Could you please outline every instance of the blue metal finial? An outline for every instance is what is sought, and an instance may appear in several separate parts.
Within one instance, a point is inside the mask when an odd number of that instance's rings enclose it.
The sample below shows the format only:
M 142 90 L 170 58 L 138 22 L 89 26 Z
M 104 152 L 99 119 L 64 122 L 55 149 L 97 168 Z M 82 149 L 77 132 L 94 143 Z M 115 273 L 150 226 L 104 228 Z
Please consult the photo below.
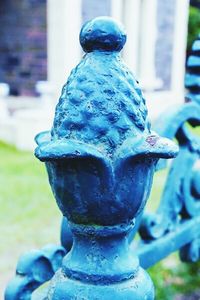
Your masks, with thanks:
M 80 32 L 86 54 L 81 62 L 72 72 L 62 91 L 61 97 L 57 106 L 52 132 L 44 132 L 36 136 L 36 155 L 40 160 L 45 161 L 51 186 L 59 207 L 64 216 L 62 231 L 62 243 L 69 253 L 63 258 L 65 251 L 62 247 L 51 246 L 24 256 L 20 259 L 16 272 L 16 276 L 8 286 L 5 293 L 5 300 L 32 299 L 41 299 L 57 300 L 66 299 L 109 300 L 113 298 L 117 300 L 154 300 L 154 291 L 152 283 L 147 273 L 141 267 L 146 268 L 154 264 L 179 248 L 182 261 L 196 262 L 200 257 L 200 237 L 199 233 L 200 221 L 200 140 L 190 132 L 186 122 L 193 126 L 200 125 L 200 112 L 198 92 L 200 86 L 198 78 L 199 70 L 200 39 L 195 40 L 192 50 L 192 55 L 188 62 L 188 76 L 186 76 L 186 84 L 191 93 L 192 102 L 166 112 L 157 122 L 160 134 L 167 137 L 164 139 L 152 132 L 148 123 L 145 102 L 140 89 L 132 74 L 123 63 L 118 50 L 123 46 L 119 25 L 109 18 L 102 17 L 87 23 Z M 158 210 L 153 214 L 142 214 L 151 186 L 155 164 L 159 158 L 173 158 L 179 149 L 166 138 L 176 138 L 180 146 L 179 156 L 172 162 Z M 55 274 L 46 290 L 32 291 L 51 278 Z M 129 245 L 138 228 L 142 239 Z M 91 35 L 85 40 L 88 30 Z
M 126 34 L 121 24 L 118 23 L 109 17 L 99 17 L 86 23 L 82 28 L 80 35 L 80 42 L 82 47 L 85 52 L 91 52 L 95 50 L 102 51 L 120 51 L 123 47 L 126 41 Z
M 72 72 L 67 82 L 64 86 L 61 97 L 57 106 L 56 111 L 53 128 L 51 133 L 52 139 L 51 143 L 55 146 L 56 140 L 64 139 L 80 141 L 89 145 L 93 145 L 106 155 L 114 156 L 118 148 L 129 138 L 133 141 L 133 137 L 138 137 L 141 141 L 151 135 L 149 123 L 147 117 L 147 110 L 144 97 L 138 84 L 132 73 L 124 63 L 120 56 L 119 51 L 125 42 L 125 34 L 118 23 L 107 17 L 99 17 L 85 24 L 81 31 L 80 37 L 83 48 L 88 52 L 76 68 Z M 153 152 L 159 143 L 150 148 Z M 167 153 L 167 149 L 162 150 Z M 89 52 L 92 49 L 96 51 Z M 61 148 L 59 144 L 59 152 Z
M 152 300 L 154 292 L 152 282 L 144 270 L 140 268 L 137 257 L 130 251 L 127 237 L 129 232 L 135 224 L 135 219 L 144 207 L 151 187 L 155 164 L 160 157 L 174 157 L 178 149 L 173 143 L 151 132 L 147 116 L 147 110 L 144 98 L 136 80 L 121 58 L 119 52 L 122 48 L 126 40 L 126 36 L 121 26 L 108 17 L 99 17 L 85 24 L 82 29 L 80 35 L 81 44 L 86 53 L 79 65 L 73 70 L 67 82 L 63 87 L 62 94 L 57 105 L 53 127 L 48 138 L 47 134 L 37 137 L 38 145 L 36 156 L 46 163 L 50 183 L 58 205 L 63 214 L 68 220 L 74 239 L 74 245 L 68 255 L 64 258 L 62 269 L 55 275 L 48 295 L 49 299 L 102 299 L 102 291 L 105 299 L 127 300 L 132 299 L 139 300 L 143 299 Z

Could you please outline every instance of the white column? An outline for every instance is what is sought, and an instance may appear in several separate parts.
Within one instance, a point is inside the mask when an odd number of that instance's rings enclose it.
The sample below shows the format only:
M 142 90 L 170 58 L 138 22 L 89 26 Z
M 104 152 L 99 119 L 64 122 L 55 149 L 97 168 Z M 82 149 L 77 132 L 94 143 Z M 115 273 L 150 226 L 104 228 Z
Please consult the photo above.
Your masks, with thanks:
M 47 30 L 48 34 L 47 43 L 48 69 L 48 80 L 53 86 L 55 90 L 55 97 L 59 96 L 63 85 L 69 75 L 72 68 L 79 62 L 81 54 L 81 49 L 79 43 L 79 33 L 81 25 L 81 0 L 58 0 L 47 0 Z
M 185 64 L 186 55 L 187 37 L 188 27 L 189 5 L 189 0 L 176 0 L 176 5 L 175 26 L 174 35 L 173 48 L 172 71 L 172 81 L 171 86 L 173 91 L 175 95 L 182 98 L 181 102 L 183 102 L 184 96 L 184 86 Z
M 140 67 L 139 78 L 142 86 L 145 90 L 150 91 L 162 86 L 162 81 L 156 77 L 155 70 L 155 50 L 157 34 L 157 26 L 156 22 L 157 16 L 157 0 L 142 0 L 141 12 L 142 12 L 141 26 L 140 37 Z
M 14 138 L 15 137 L 14 132 L 14 127 L 13 120 L 10 115 L 9 113 L 8 106 L 9 86 L 8 84 L 4 83 L 0 83 L 0 140 L 13 144 Z
M 140 32 L 140 28 L 141 6 L 141 0 L 125 0 L 124 3 L 124 12 L 123 21 L 125 25 L 127 32 L 127 41 L 126 45 L 124 49 L 123 55 L 126 62 L 134 74 L 138 77 L 139 69 L 139 48 Z
M 140 6 L 141 0 L 112 0 L 111 12 L 111 16 L 122 23 L 123 23 L 127 33 L 127 41 L 125 46 L 123 50 L 123 57 L 125 61 L 134 74 L 138 75 L 138 51 L 139 39 L 140 17 Z
M 38 93 L 39 93 L 40 97 L 40 101 L 41 109 L 43 109 L 46 111 L 54 111 L 55 105 L 55 99 L 53 99 L 54 93 L 53 86 L 51 85 L 49 81 L 38 81 L 36 84 L 35 88 Z
M 124 0 L 111 0 L 111 17 L 112 17 L 118 21 L 121 22 L 123 21 L 123 10 Z
M 7 119 L 9 116 L 7 104 L 7 101 L 6 101 L 9 94 L 9 89 L 10 91 L 9 85 L 5 83 L 0 83 L 0 123 L 3 120 Z

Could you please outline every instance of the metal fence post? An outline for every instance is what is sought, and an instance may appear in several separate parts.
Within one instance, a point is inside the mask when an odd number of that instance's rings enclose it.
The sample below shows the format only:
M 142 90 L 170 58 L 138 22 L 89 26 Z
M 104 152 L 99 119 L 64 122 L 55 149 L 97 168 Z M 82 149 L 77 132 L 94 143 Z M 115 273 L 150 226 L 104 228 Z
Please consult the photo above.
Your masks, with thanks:
M 53 127 L 50 133 L 42 133 L 37 136 L 38 146 L 36 150 L 36 156 L 46 163 L 50 184 L 58 205 L 63 214 L 69 220 L 74 242 L 71 251 L 65 256 L 61 269 L 57 271 L 50 284 L 47 294 L 47 299 L 102 299 L 109 300 L 113 298 L 128 300 L 154 299 L 154 290 L 152 282 L 148 274 L 139 265 L 137 256 L 129 249 L 128 236 L 129 231 L 133 228 L 138 215 L 143 209 L 147 200 L 151 187 L 155 164 L 159 158 L 170 158 L 175 156 L 178 150 L 174 143 L 165 138 L 161 138 L 150 129 L 145 101 L 137 82 L 120 57 L 120 52 L 126 41 L 126 35 L 121 25 L 106 17 L 100 17 L 84 24 L 80 34 L 80 42 L 83 49 L 86 53 L 80 63 L 72 72 L 67 82 L 64 86 L 56 111 Z

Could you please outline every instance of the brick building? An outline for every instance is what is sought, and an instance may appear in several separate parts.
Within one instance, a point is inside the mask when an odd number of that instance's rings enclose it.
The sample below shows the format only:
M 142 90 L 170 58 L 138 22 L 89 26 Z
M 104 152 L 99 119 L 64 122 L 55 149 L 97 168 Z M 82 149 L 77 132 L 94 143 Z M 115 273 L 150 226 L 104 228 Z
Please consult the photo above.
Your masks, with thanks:
M 0 2 L 0 82 L 8 83 L 10 87 L 10 95 L 19 96 L 11 100 L 19 103 L 22 96 L 25 103 L 31 103 L 29 96 L 37 95 L 35 86 L 38 81 L 48 81 L 54 102 L 53 108 L 60 94 L 61 88 L 66 81 L 72 68 L 79 62 L 83 53 L 79 43 L 79 32 L 82 24 L 86 21 L 97 16 L 104 15 L 112 16 L 123 23 L 127 31 L 128 39 L 123 51 L 123 57 L 140 82 L 145 94 L 150 117 L 154 117 L 170 106 L 184 102 L 184 82 L 186 47 L 189 5 L 189 0 L 72 0 L 8 0 Z M 40 123 L 39 112 L 33 112 L 39 121 L 33 121 L 32 112 L 23 112 L 23 128 L 29 128 L 25 123 L 30 121 L 30 128 L 34 129 L 34 134 L 42 129 L 49 129 L 49 125 L 43 126 L 47 118 L 43 116 L 43 122 L 40 128 L 32 128 Z M 24 136 L 29 136 L 32 141 L 34 136 L 28 133 L 28 129 Z M 19 114 L 13 127 L 17 128 Z M 32 97 L 32 102 L 39 103 L 36 99 Z M 20 123 L 22 118 L 20 114 Z
M 5 82 L 9 84 L 10 88 L 10 94 L 15 96 L 22 95 L 35 95 L 35 83 L 39 80 L 47 80 L 47 43 L 46 0 L 7 0 L 5 1 L 0 1 L 0 82 Z
M 171 0 L 167 1 L 157 0 L 78 0 L 74 1 L 64 0 L 57 1 L 53 0 L 8 0 L 0 2 L 0 82 L 7 82 L 10 86 L 10 94 L 15 95 L 34 95 L 36 81 L 49 79 L 57 86 L 57 81 L 62 84 L 69 72 L 81 55 L 81 50 L 78 43 L 78 32 L 81 24 L 87 20 L 99 15 L 112 15 L 124 23 L 128 32 L 128 42 L 124 52 L 124 58 L 143 83 L 146 90 L 171 90 L 175 84 L 173 76 L 177 78 L 177 70 L 181 68 L 179 75 L 183 71 L 183 65 L 186 35 L 188 0 Z

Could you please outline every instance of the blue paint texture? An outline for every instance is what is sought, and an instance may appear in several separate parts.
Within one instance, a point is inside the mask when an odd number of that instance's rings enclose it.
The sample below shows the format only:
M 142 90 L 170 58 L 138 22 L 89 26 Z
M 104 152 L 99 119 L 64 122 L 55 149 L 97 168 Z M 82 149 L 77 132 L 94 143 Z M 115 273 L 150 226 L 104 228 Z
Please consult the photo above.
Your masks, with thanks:
M 186 100 L 187 102 L 192 101 L 194 101 L 200 104 L 200 34 L 199 36 L 194 42 L 192 46 L 192 49 L 189 56 L 187 61 L 186 68 L 187 71 L 185 77 L 185 86 L 188 90 L 188 94 L 186 96 Z
M 48 245 L 40 250 L 33 250 L 28 252 L 21 256 L 18 262 L 16 270 L 16 276 L 11 280 L 6 289 L 5 294 L 5 300 L 30 300 L 32 296 L 33 291 L 35 290 L 44 283 L 51 279 L 54 274 L 60 266 L 66 251 L 63 247 L 59 246 L 52 245 Z
M 149 133 L 146 108 L 145 103 L 138 85 L 136 81 L 120 57 L 119 51 L 122 49 L 126 40 L 126 36 L 123 30 L 109 20 L 105 23 L 104 19 L 100 18 L 85 24 L 80 33 L 80 42 L 84 50 L 87 54 L 76 68 L 72 72 L 66 84 L 63 89 L 61 98 L 57 107 L 52 135 L 53 140 L 60 138 L 73 139 L 98 146 L 106 154 L 112 155 L 118 146 L 122 144 L 128 137 L 136 136 L 139 132 L 145 131 L 147 136 Z
M 157 124 L 159 124 L 158 132 L 162 135 L 171 139 L 176 139 L 179 145 L 180 149 L 178 156 L 172 162 L 163 191 L 159 206 L 156 212 L 152 214 L 144 214 L 141 221 L 139 231 L 143 241 L 138 246 L 137 252 L 142 266 L 147 268 L 175 251 L 179 250 L 181 260 L 187 262 L 197 262 L 200 258 L 200 196 L 200 138 L 191 131 L 190 128 L 200 126 L 200 120 L 199 81 L 200 75 L 199 71 L 200 43 L 199 37 L 193 44 L 191 54 L 187 62 L 187 71 L 185 79 L 185 84 L 189 91 L 186 97 L 187 103 L 173 107 L 159 117 Z M 161 168 L 166 167 L 165 161 L 160 162 L 158 166 Z
M 40 160 L 45 162 L 52 190 L 62 214 L 67 218 L 69 227 L 73 236 L 73 246 L 69 253 L 64 257 L 61 268 L 56 272 L 49 285 L 46 297 L 51 300 L 66 299 L 111 300 L 114 296 L 116 300 L 139 300 L 143 299 L 150 300 L 154 299 L 154 290 L 152 281 L 146 272 L 140 267 L 136 252 L 129 247 L 129 234 L 138 223 L 150 192 L 155 166 L 159 158 L 172 158 L 178 153 L 178 147 L 171 141 L 165 138 L 161 138 L 150 129 L 145 101 L 137 81 L 122 60 L 119 53 L 126 41 L 126 35 L 122 26 L 109 17 L 99 17 L 85 24 L 80 32 L 80 43 L 86 53 L 80 63 L 72 72 L 63 88 L 62 93 L 56 108 L 54 123 L 51 132 L 40 133 L 36 138 L 38 146 L 35 153 Z M 65 244 L 70 247 L 69 241 Z
M 114 296 L 118 299 L 154 299 L 154 291 L 152 283 L 146 272 L 139 267 L 138 259 L 129 249 L 127 234 L 134 226 L 135 218 L 144 207 L 151 187 L 155 164 L 160 157 L 174 157 L 177 152 L 177 147 L 167 139 L 162 139 L 150 130 L 144 98 L 137 82 L 121 58 L 119 53 L 126 41 L 126 35 L 121 25 L 106 17 L 99 17 L 85 24 L 80 32 L 80 42 L 86 54 L 80 63 L 72 72 L 62 91 L 62 95 L 56 108 L 54 123 L 49 140 L 38 137 L 39 145 L 36 151 L 36 156 L 46 163 L 50 183 L 58 205 L 64 215 L 69 220 L 74 239 L 73 248 L 64 259 L 61 269 L 52 280 L 48 294 L 50 299 L 102 299 L 102 290 L 106 299 L 110 299 Z

